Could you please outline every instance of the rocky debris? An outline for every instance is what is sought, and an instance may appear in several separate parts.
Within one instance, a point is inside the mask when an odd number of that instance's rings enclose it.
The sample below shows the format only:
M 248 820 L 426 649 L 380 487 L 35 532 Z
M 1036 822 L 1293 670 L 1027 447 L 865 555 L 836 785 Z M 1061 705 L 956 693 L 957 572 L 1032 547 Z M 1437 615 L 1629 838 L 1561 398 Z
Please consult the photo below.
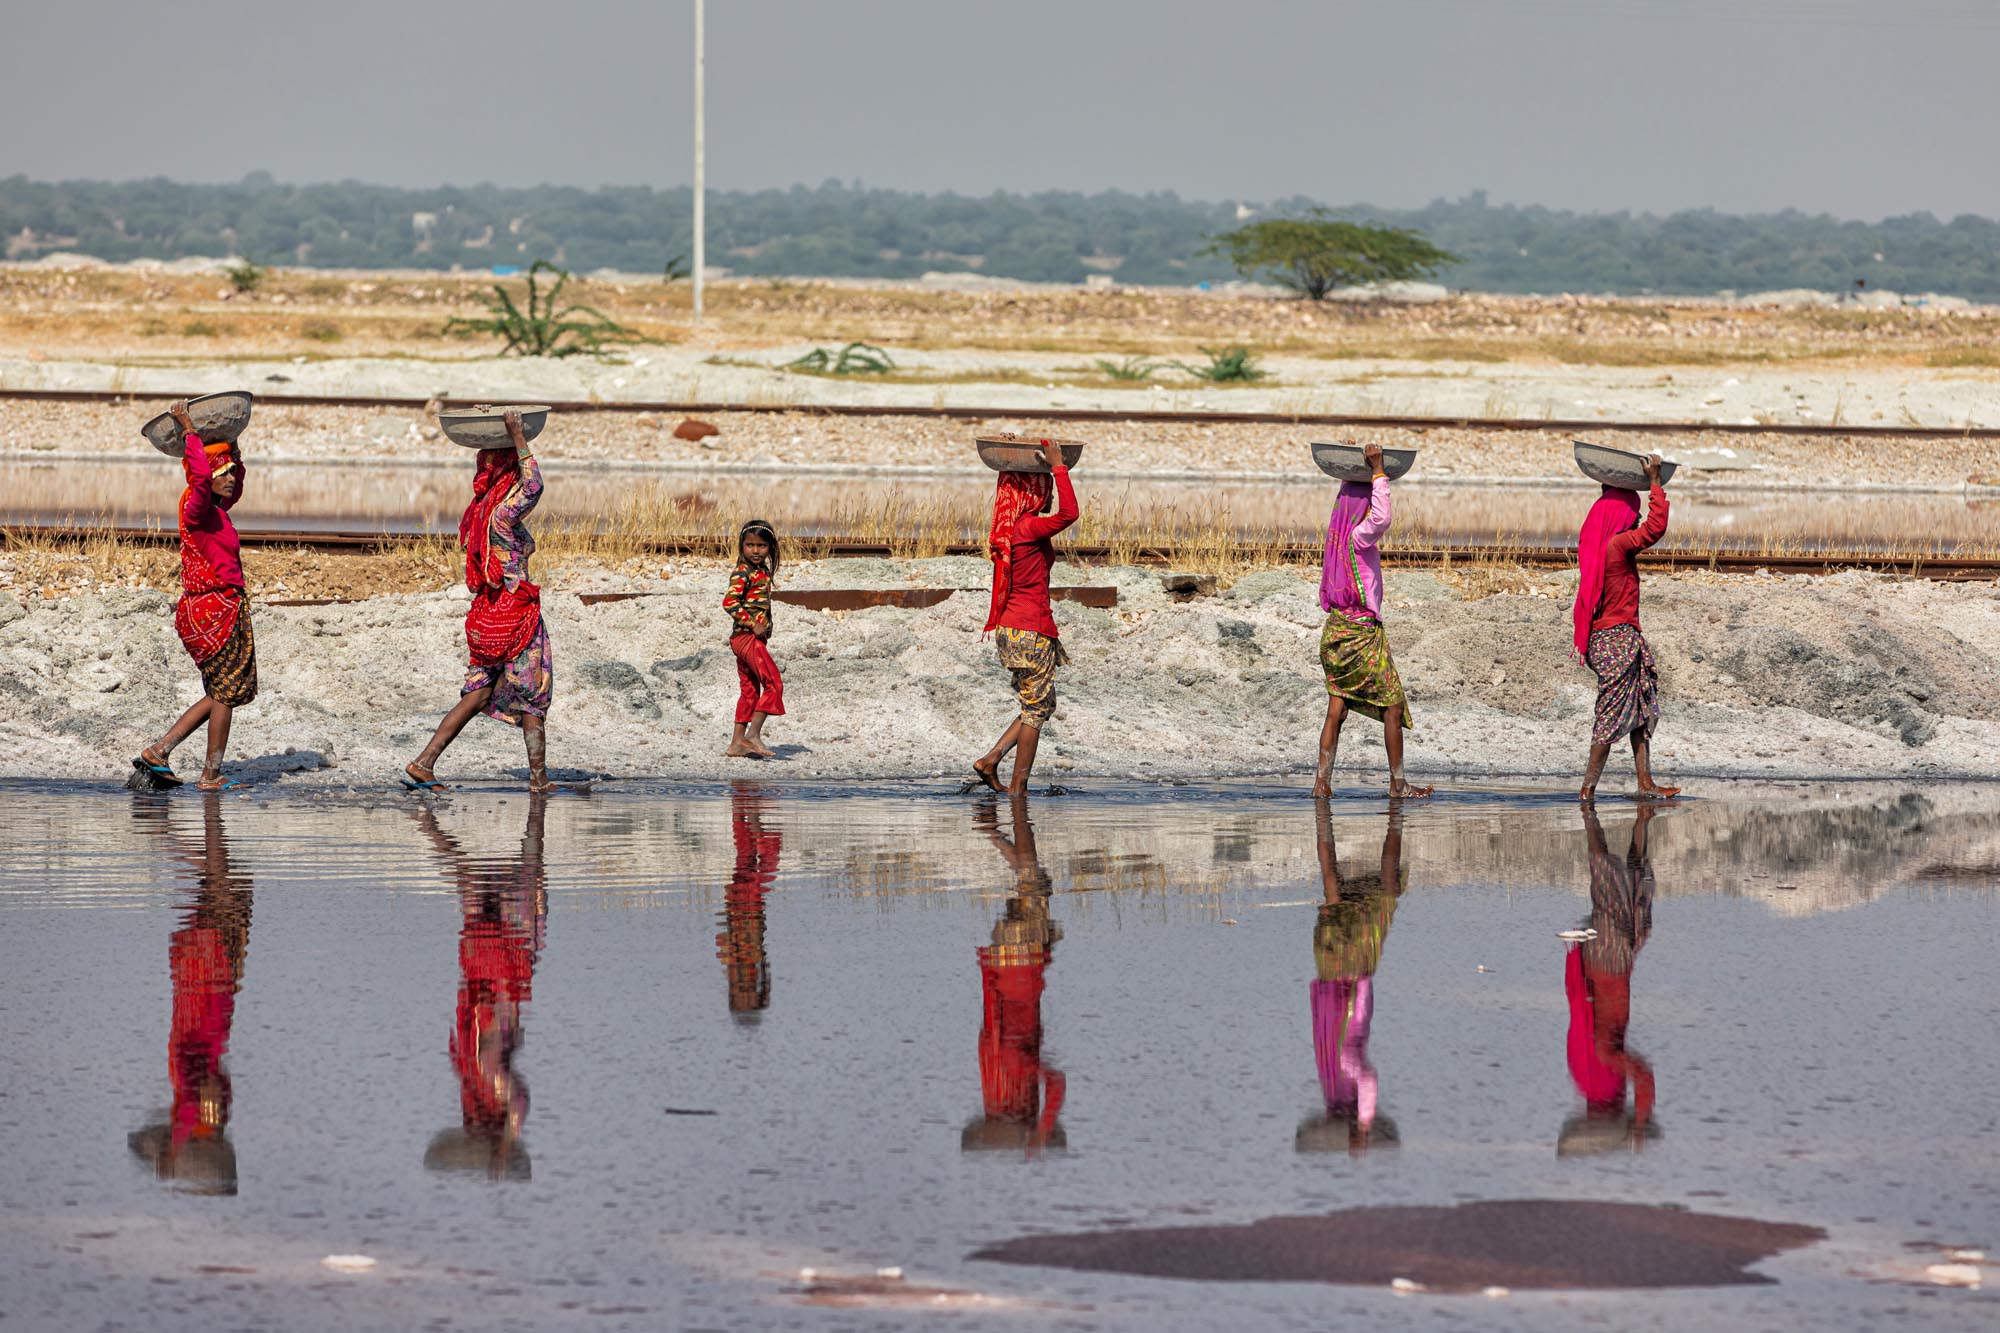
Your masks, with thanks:
M 675 438 L 691 442 L 699 442 L 721 433 L 719 428 L 710 422 L 694 419 L 685 419 L 676 426 L 672 433 Z
M 1695 573 L 1647 580 L 1643 616 L 1662 679 L 1663 718 L 1654 760 L 1668 780 L 1700 775 L 1904 777 L 1997 775 L 2000 757 L 2000 610 L 1989 588 L 1851 574 L 1815 579 Z M 1316 570 L 1271 568 L 1240 577 L 1225 595 L 1177 605 L 1155 571 L 1061 567 L 1057 579 L 1118 586 L 1115 611 L 1061 603 L 1056 612 L 1073 665 L 1059 676 L 1059 712 L 1043 751 L 1050 774 L 1201 778 L 1307 771 L 1325 697 L 1317 659 Z M 1009 679 L 982 634 L 985 600 L 961 595 L 927 607 L 819 613 L 781 607 L 772 648 L 786 675 L 788 714 L 771 726 L 790 777 L 839 779 L 954 773 L 1013 716 Z M 558 674 L 549 753 L 559 766 L 616 775 L 726 776 L 744 767 L 721 757 L 738 688 L 718 603 L 728 571 L 721 563 L 685 561 L 666 582 L 556 568 L 543 579 Z M 263 693 L 237 715 L 232 762 L 294 782 L 373 784 L 407 758 L 455 697 L 463 667 L 463 587 L 318 607 L 254 605 Z M 1479 576 L 1389 572 L 1388 631 L 1412 704 L 1411 767 L 1434 773 L 1571 775 L 1584 758 L 1595 679 L 1569 661 L 1569 608 L 1554 577 L 1489 592 Z M 60 599 L 0 600 L 0 776 L 100 773 L 120 781 L 130 756 L 195 696 L 199 681 L 171 628 L 171 600 L 158 592 L 115 589 Z M 978 586 L 983 560 L 801 562 L 785 568 L 788 587 Z M 450 774 L 516 774 L 524 761 L 516 732 L 478 720 L 445 762 Z M 1379 729 L 1356 724 L 1342 744 L 1341 782 L 1376 781 L 1384 761 Z M 656 596 L 583 607 L 577 585 L 652 591 Z M 1630 779 L 1622 755 L 1606 778 L 1607 792 Z
M 1178 603 L 1214 596 L 1217 589 L 1217 580 L 1215 576 L 1181 572 L 1171 572 L 1160 575 L 1160 583 L 1172 601 Z

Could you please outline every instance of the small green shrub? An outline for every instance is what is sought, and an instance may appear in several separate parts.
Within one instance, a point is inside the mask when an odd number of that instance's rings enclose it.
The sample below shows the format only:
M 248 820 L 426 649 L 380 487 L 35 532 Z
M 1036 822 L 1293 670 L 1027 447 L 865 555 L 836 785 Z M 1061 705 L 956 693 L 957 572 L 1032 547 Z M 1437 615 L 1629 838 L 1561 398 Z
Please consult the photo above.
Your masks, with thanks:
M 1167 368 L 1167 363 L 1148 360 L 1142 356 L 1129 356 L 1115 362 L 1107 359 L 1096 359 L 1095 364 L 1103 374 L 1117 381 L 1134 382 L 1149 381 L 1154 375 Z
M 268 275 L 269 269 L 246 258 L 224 268 L 223 272 L 237 293 L 248 293 L 254 291 L 262 284 Z
M 884 349 L 856 340 L 834 353 L 825 348 L 818 348 L 784 365 L 784 369 L 839 376 L 851 374 L 885 374 L 895 369 L 894 361 Z
M 344 335 L 342 329 L 330 320 L 308 320 L 300 328 L 301 336 L 309 340 L 322 343 L 331 343 L 340 341 Z
M 527 271 L 525 310 L 503 286 L 495 283 L 487 317 L 476 319 L 455 316 L 445 321 L 444 334 L 486 334 L 504 339 L 501 355 L 543 356 L 561 358 L 579 354 L 601 356 L 618 346 L 656 341 L 614 321 L 594 307 L 580 303 L 558 306 L 559 296 L 574 275 L 545 260 L 536 259 Z M 540 277 L 546 273 L 556 276 L 546 293 L 541 290 Z
M 182 335 L 188 337 L 215 337 L 220 335 L 221 329 L 214 324 L 202 319 L 194 319 L 183 325 L 181 329 Z
M 1268 373 L 1258 365 L 1255 355 L 1246 347 L 1239 345 L 1224 349 L 1199 348 L 1208 359 L 1207 365 L 1197 366 L 1181 361 L 1172 364 L 1201 381 L 1213 383 L 1248 383 L 1266 378 Z

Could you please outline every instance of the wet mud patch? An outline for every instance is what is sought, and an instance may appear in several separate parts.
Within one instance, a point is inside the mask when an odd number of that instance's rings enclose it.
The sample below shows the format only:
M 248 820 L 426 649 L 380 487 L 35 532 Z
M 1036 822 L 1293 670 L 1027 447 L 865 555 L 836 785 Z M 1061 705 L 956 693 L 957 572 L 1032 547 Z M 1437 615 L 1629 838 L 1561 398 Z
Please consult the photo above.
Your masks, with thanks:
M 1028 1236 L 984 1247 L 969 1256 L 976 1260 L 1201 1281 L 1319 1282 L 1348 1285 L 1388 1285 L 1400 1278 L 1436 1291 L 1477 1291 L 1490 1286 L 1524 1289 L 1625 1289 L 1768 1284 L 1775 1280 L 1747 1270 L 1749 1265 L 1825 1238 L 1821 1228 L 1693 1212 L 1677 1208 L 1595 1201 L 1507 1200 L 1444 1206 L 1363 1207 L 1325 1215 L 1271 1217 L 1241 1226 L 1199 1226 Z

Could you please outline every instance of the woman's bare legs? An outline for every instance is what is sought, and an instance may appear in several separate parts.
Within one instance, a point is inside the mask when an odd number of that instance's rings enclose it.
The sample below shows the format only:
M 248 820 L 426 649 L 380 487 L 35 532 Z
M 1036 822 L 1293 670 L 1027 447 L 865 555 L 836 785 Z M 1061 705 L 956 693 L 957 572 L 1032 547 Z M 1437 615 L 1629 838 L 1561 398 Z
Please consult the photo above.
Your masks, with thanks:
M 1027 794 L 1028 783 L 1039 742 L 1039 728 L 1022 720 L 1013 729 L 1016 735 L 1014 763 L 1008 788 L 1010 795 L 1018 797 Z
M 168 764 L 173 751 L 203 724 L 207 724 L 207 750 L 200 780 L 212 783 L 220 779 L 220 765 L 226 752 L 234 708 L 205 695 L 183 713 L 155 745 L 141 752 L 141 758 L 149 763 Z
M 1396 705 L 1386 710 L 1384 716 L 1384 739 L 1390 771 L 1390 796 L 1394 798 L 1421 799 L 1431 795 L 1433 786 L 1414 786 L 1405 780 L 1403 770 L 1403 727 L 1404 705 Z
M 485 708 L 492 698 L 493 689 L 489 686 L 467 693 L 444 715 L 431 740 L 417 758 L 406 766 L 406 772 L 419 782 L 434 782 L 434 766 L 446 748 L 455 740 L 472 718 Z
M 1339 737 L 1346 713 L 1345 701 L 1341 696 L 1329 694 L 1326 716 L 1318 742 L 1318 756 L 1312 793 L 1315 798 L 1325 798 L 1331 795 L 1331 776 L 1335 762 Z
M 1019 741 L 1024 726 L 1018 715 L 1003 733 L 989 752 L 973 762 L 972 767 L 981 780 L 994 791 L 1003 790 L 997 775 L 997 766 Z
M 1610 750 L 1609 743 L 1593 743 L 1590 750 L 1584 781 L 1579 793 L 1579 800 L 1586 805 L 1594 802 L 1595 789 L 1600 778 Z
M 207 719 L 215 701 L 204 694 L 177 719 L 159 741 L 141 752 L 141 758 L 150 763 L 165 765 L 169 762 L 172 752 L 183 742 Z
M 1644 799 L 1668 799 L 1679 794 L 1682 788 L 1658 785 L 1650 768 L 1650 726 L 1635 729 L 1630 736 L 1640 797 Z M 1610 744 L 1592 744 L 1585 781 L 1578 795 L 1583 803 L 1594 802 L 1594 792 L 1611 748 Z
M 748 735 L 748 722 L 735 722 L 729 745 L 724 752 L 724 757 L 737 757 L 756 758 L 763 757 L 752 744 Z
M 1657 785 L 1650 768 L 1650 727 L 1635 730 L 1631 735 L 1631 742 L 1639 791 L 1642 798 L 1668 799 L 1679 794 L 1682 788 Z
M 529 790 L 540 794 L 553 790 L 554 785 L 548 777 L 545 754 L 545 718 L 523 713 L 521 725 L 525 743 L 529 769 Z

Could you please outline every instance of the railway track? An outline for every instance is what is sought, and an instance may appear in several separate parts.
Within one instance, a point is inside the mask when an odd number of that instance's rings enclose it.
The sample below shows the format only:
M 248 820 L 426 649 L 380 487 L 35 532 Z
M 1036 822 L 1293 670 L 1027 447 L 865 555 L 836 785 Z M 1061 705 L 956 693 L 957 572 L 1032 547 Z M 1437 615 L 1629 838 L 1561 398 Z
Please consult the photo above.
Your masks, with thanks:
M 1319 414 L 1129 408 L 1102 409 L 903 406 L 825 404 L 821 405 L 645 401 L 563 401 L 549 404 L 561 413 L 608 412 L 695 416 L 738 414 L 797 414 L 836 417 L 914 418 L 971 422 L 1022 421 L 1078 423 L 1239 424 L 1420 431 L 1445 428 L 1504 432 L 1541 432 L 1574 435 L 1645 434 L 1771 435 L 1892 440 L 1963 439 L 2000 441 L 2000 428 L 1680 422 Z M 420 411 L 432 405 L 459 407 L 475 405 L 475 399 L 258 394 L 258 402 L 264 406 L 325 407 Z M 0 401 L 165 405 L 174 395 L 119 391 L 0 389 Z
M 1704 570 L 1820 575 L 1855 569 L 1942 581 L 2000 581 L 2000 558 L 1843 551 L 1768 553 L 1741 550 L 1655 549 L 1640 554 L 1643 567 L 1664 571 Z M 1576 553 L 1565 547 L 1482 543 L 1384 548 L 1385 564 L 1407 568 L 1513 564 L 1543 568 L 1573 566 Z M 302 530 L 244 529 L 238 532 L 244 546 L 361 554 L 390 552 L 428 538 L 423 535 Z M 78 545 L 109 538 L 129 543 L 166 547 L 178 545 L 177 531 L 150 527 L 23 525 L 0 530 L 0 550 L 35 544 Z M 1104 564 L 1115 558 L 1165 568 L 1184 562 L 1186 554 L 1178 547 L 1132 547 L 1071 543 L 1060 547 L 1063 559 L 1080 564 Z M 912 548 L 901 543 L 834 540 L 809 543 L 816 555 L 833 558 L 906 557 Z M 642 551 L 659 556 L 715 555 L 714 543 L 662 539 L 641 544 Z M 1311 563 L 1321 558 L 1322 546 L 1316 542 L 1256 549 L 1289 563 Z M 984 556 L 982 542 L 924 543 L 925 555 Z

